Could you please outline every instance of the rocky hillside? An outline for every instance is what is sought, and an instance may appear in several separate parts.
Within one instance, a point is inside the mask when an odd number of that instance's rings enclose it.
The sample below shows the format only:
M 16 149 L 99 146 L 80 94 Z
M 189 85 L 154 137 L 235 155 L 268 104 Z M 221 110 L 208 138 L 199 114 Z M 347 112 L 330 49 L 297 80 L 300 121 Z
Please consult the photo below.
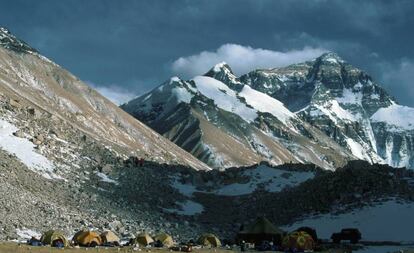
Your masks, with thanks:
M 4 208 L 0 209 L 0 240 L 17 238 L 19 234 L 28 229 L 40 232 L 52 228 L 59 228 L 70 234 L 81 227 L 110 228 L 122 234 L 144 230 L 165 229 L 178 231 L 185 228 L 168 225 L 159 211 L 155 211 L 151 203 L 163 196 L 149 195 L 143 196 L 139 192 L 161 191 L 162 187 L 162 168 L 174 170 L 183 166 L 196 170 L 211 170 L 206 165 L 129 115 L 61 67 L 49 60 L 5 29 L 1 27 L 0 32 L 0 186 L 1 190 L 0 205 Z M 131 200 L 126 197 L 127 192 L 134 194 L 136 205 L 131 204 Z M 141 158 L 145 159 L 144 166 L 138 166 Z M 174 199 L 164 192 L 165 198 Z M 155 181 L 150 179 L 158 175 Z
M 330 170 L 343 165 L 346 161 L 360 159 L 375 163 L 384 163 L 397 167 L 413 167 L 413 139 L 414 109 L 400 105 L 365 72 L 347 63 L 334 53 L 327 53 L 312 61 L 281 68 L 256 70 L 237 78 L 226 63 L 217 64 L 203 76 L 199 76 L 187 81 L 175 77 L 161 85 L 152 91 L 121 106 L 126 111 L 211 166 L 218 168 L 245 165 L 261 161 L 268 161 L 274 164 L 290 162 L 313 163 Z
M 85 135 L 111 147 L 123 149 L 126 155 L 133 155 L 162 163 L 176 163 L 185 164 L 198 169 L 209 169 L 208 167 L 140 122 L 136 120 L 67 71 L 39 54 L 33 49 L 3 28 L 0 31 L 0 93 L 4 99 L 8 100 L 13 109 L 18 111 L 33 110 L 38 118 L 52 118 L 56 123 L 49 126 L 50 131 L 59 132 L 60 122 L 64 122 L 75 128 L 79 129 Z

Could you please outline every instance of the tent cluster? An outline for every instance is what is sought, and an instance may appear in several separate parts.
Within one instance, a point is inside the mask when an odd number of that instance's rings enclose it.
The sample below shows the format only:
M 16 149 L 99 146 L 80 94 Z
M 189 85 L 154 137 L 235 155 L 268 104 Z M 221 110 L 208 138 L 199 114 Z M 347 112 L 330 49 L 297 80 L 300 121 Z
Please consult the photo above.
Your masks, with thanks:
M 301 228 L 289 234 L 286 233 L 272 224 L 269 220 L 264 217 L 256 219 L 256 221 L 240 231 L 237 236 L 237 240 L 241 246 L 241 250 L 244 251 L 246 243 L 253 244 L 257 250 L 280 250 L 297 252 L 300 251 L 309 251 L 314 249 L 317 242 L 317 238 L 315 230 L 308 228 Z
M 70 245 L 75 246 L 89 247 L 104 246 L 121 246 L 120 239 L 116 234 L 111 231 L 106 231 L 100 234 L 94 231 L 85 230 L 81 230 L 76 233 L 70 241 L 65 237 L 63 232 L 58 230 L 49 230 L 43 234 L 40 240 L 33 238 L 28 241 L 28 244 L 35 246 L 50 245 L 53 247 L 58 247 L 62 248 Z M 143 247 L 151 246 L 156 247 L 165 247 L 170 248 L 175 245 L 175 243 L 171 235 L 164 233 L 160 233 L 152 237 L 147 233 L 140 233 L 130 240 L 127 245 Z M 217 236 L 210 234 L 203 234 L 197 241 L 200 245 L 208 247 L 220 247 L 221 243 Z
M 271 223 L 268 219 L 261 217 L 251 224 L 241 229 L 237 235 L 237 242 L 240 244 L 242 252 L 246 250 L 247 246 L 252 245 L 258 250 L 279 250 L 295 252 L 308 251 L 314 250 L 317 245 L 318 240 L 315 229 L 303 227 L 291 233 L 286 233 Z M 40 240 L 30 240 L 29 243 L 33 245 L 50 245 L 54 247 L 66 247 L 70 245 L 86 247 L 107 246 L 121 246 L 120 239 L 116 234 L 111 231 L 106 231 L 100 234 L 94 231 L 84 230 L 78 231 L 73 237 L 71 241 L 68 241 L 62 232 L 57 230 L 49 230 L 43 234 Z M 166 247 L 174 250 L 187 251 L 191 251 L 191 247 L 195 245 L 212 248 L 222 246 L 220 239 L 215 235 L 210 233 L 202 234 L 198 239 L 196 243 L 187 244 L 185 250 L 180 247 L 174 247 L 175 243 L 172 237 L 166 233 L 160 233 L 152 237 L 147 233 L 140 233 L 130 240 L 127 245 L 143 247 Z
M 28 244 L 35 246 L 39 246 L 48 245 L 61 248 L 71 246 L 93 247 L 100 246 L 121 246 L 120 239 L 116 234 L 111 231 L 106 231 L 100 234 L 94 231 L 85 230 L 81 230 L 76 233 L 71 240 L 67 239 L 62 231 L 56 230 L 49 230 L 43 234 L 40 240 L 33 238 L 28 241 Z M 178 248 L 181 251 L 191 251 L 192 244 L 190 242 L 190 246 L 186 245 L 185 249 L 182 247 L 173 247 L 175 243 L 171 235 L 164 233 L 160 233 L 152 237 L 147 233 L 140 233 L 130 240 L 127 245 L 131 246 L 146 247 L 150 246 L 155 247 L 166 247 L 172 249 Z M 197 244 L 206 247 L 212 248 L 221 246 L 221 242 L 216 235 L 207 233 L 200 236 L 197 241 Z
M 82 230 L 77 232 L 73 237 L 71 241 L 67 239 L 62 231 L 56 230 L 50 230 L 42 234 L 40 240 L 33 238 L 28 241 L 28 244 L 35 246 L 49 245 L 53 247 L 61 248 L 66 247 L 70 245 L 77 246 L 89 247 L 104 246 L 120 246 L 120 238 L 116 234 L 111 231 L 106 231 L 100 234 L 96 232 L 87 230 Z

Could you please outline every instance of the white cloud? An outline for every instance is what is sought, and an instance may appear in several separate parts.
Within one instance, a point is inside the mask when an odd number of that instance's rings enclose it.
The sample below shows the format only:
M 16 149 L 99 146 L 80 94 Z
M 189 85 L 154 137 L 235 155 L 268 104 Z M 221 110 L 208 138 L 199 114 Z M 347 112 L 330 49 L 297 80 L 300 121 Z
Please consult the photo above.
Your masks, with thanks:
M 88 81 L 85 82 L 94 89 L 96 90 L 102 95 L 114 103 L 114 104 L 119 105 L 129 101 L 135 97 L 137 95 L 123 88 L 116 85 L 104 86 L 100 86 Z
M 326 49 L 306 47 L 300 50 L 294 50 L 282 52 L 258 48 L 253 48 L 249 46 L 244 46 L 236 44 L 224 44 L 215 51 L 204 51 L 197 54 L 185 57 L 181 57 L 173 62 L 172 67 L 175 74 L 181 75 L 186 78 L 190 78 L 197 75 L 203 74 L 208 71 L 211 67 L 220 62 L 224 61 L 230 65 L 230 66 L 237 75 L 241 75 L 257 68 L 269 68 L 285 66 L 295 63 L 301 62 L 315 58 L 327 51 Z

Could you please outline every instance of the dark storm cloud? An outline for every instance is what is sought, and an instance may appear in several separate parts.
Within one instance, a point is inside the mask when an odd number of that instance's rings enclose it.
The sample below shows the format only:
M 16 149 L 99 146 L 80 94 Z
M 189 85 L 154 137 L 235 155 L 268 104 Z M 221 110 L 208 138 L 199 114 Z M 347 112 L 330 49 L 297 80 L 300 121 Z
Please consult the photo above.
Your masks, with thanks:
M 40 1 L 1 1 L 0 6 L 0 25 L 6 26 L 14 33 L 25 40 L 44 54 L 83 79 L 91 82 L 102 88 L 120 87 L 114 91 L 141 94 L 174 74 L 172 65 L 178 58 L 198 54 L 203 51 L 214 52 L 227 43 L 280 52 L 299 50 L 306 48 L 323 49 L 335 51 L 348 61 L 368 71 L 390 91 L 402 103 L 414 106 L 412 99 L 413 94 L 410 74 L 414 63 L 414 35 L 412 31 L 414 24 L 414 1 L 309 1 L 277 1 L 257 0 L 245 1 L 240 0 L 168 1 L 126 1 L 69 0 L 63 1 L 44 0 Z

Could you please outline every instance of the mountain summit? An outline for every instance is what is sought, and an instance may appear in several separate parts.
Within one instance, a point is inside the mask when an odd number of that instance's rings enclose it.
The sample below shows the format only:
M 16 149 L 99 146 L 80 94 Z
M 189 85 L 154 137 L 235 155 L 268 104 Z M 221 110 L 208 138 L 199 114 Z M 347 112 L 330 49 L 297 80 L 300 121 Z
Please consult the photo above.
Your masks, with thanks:
M 29 46 L 28 44 L 14 36 L 15 35 L 11 34 L 9 30 L 3 27 L 0 27 L 0 46 L 1 46 L 5 48 L 13 50 L 17 52 L 36 53 L 37 53 L 37 50 Z
M 163 97 L 171 98 L 177 94 L 176 89 L 180 89 L 186 99 L 176 100 L 172 103 L 160 98 L 155 90 L 122 106 L 122 108 L 154 129 L 210 165 L 216 167 L 240 166 L 263 160 L 276 164 L 288 162 L 314 163 L 331 170 L 349 160 L 360 159 L 375 163 L 386 163 L 396 167 L 414 167 L 413 149 L 410 144 L 414 141 L 411 117 L 406 116 L 414 109 L 401 106 L 365 72 L 348 63 L 335 53 L 328 52 L 313 60 L 284 67 L 254 70 L 239 77 L 235 76 L 230 66 L 223 62 L 212 67 L 206 74 L 187 81 L 181 80 L 170 95 L 164 94 Z M 386 117 L 387 112 L 393 112 L 394 118 Z M 149 102 L 148 97 L 157 103 Z M 191 123 L 191 127 L 183 122 Z M 148 115 L 152 115 L 148 122 Z

